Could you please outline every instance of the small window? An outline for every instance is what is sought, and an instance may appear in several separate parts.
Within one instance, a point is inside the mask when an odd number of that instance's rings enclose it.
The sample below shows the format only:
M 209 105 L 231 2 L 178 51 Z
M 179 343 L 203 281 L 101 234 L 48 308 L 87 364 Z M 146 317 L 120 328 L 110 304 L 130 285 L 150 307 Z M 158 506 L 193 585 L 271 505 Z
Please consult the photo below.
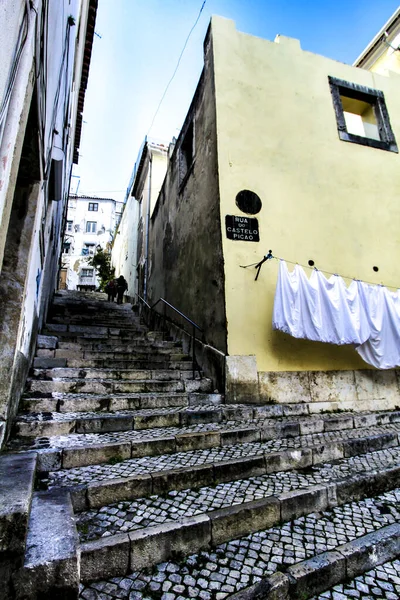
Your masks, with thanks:
M 336 118 L 339 137 L 342 140 L 394 152 L 398 152 L 396 141 L 392 130 L 383 92 L 334 78 L 329 76 L 329 80 Z
M 67 222 L 67 226 L 66 229 L 68 232 L 72 231 L 73 227 L 73 222 L 72 220 L 68 220 Z
M 81 277 L 84 278 L 89 278 L 93 277 L 93 274 L 94 270 L 92 269 L 82 269 L 81 272 Z
M 65 242 L 63 245 L 63 252 L 64 254 L 68 254 L 70 253 L 70 249 L 71 245 L 69 242 Z
M 94 255 L 95 253 L 95 244 L 91 243 L 85 243 L 82 249 L 82 255 Z
M 98 203 L 94 203 L 90 202 L 88 204 L 88 210 L 91 211 L 98 211 Z
M 87 221 L 86 226 L 86 232 L 89 233 L 96 233 L 97 227 L 97 222 Z
M 192 121 L 189 125 L 183 138 L 179 151 L 179 183 L 181 184 L 185 179 L 193 162 L 194 156 L 194 126 Z

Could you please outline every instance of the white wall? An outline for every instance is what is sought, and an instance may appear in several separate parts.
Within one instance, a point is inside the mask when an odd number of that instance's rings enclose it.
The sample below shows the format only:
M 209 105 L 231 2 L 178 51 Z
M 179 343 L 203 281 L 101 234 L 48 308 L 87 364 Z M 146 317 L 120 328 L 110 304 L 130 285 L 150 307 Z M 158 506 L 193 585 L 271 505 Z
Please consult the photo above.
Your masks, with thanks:
M 127 295 L 134 299 L 137 290 L 137 273 L 136 269 L 137 263 L 137 236 L 138 232 L 137 227 L 139 216 L 139 202 L 131 196 L 128 197 L 121 220 L 116 234 L 112 250 L 112 264 L 115 268 L 116 276 L 123 275 L 128 283 Z
M 92 278 L 82 277 L 82 269 L 92 268 L 87 264 L 87 258 L 96 251 L 97 245 L 104 249 L 109 248 L 112 241 L 116 222 L 116 216 L 120 211 L 121 203 L 111 199 L 83 197 L 70 197 L 68 205 L 67 222 L 64 238 L 65 242 L 71 242 L 69 253 L 63 253 L 62 259 L 63 265 L 68 267 L 67 276 L 67 289 L 77 289 L 77 286 L 82 284 L 99 286 L 99 281 L 96 275 Z M 96 232 L 87 231 L 87 222 L 96 222 Z M 89 204 L 97 206 L 97 210 L 89 210 Z M 72 222 L 72 231 L 68 231 L 68 222 Z M 89 251 L 88 255 L 81 253 L 84 249 Z

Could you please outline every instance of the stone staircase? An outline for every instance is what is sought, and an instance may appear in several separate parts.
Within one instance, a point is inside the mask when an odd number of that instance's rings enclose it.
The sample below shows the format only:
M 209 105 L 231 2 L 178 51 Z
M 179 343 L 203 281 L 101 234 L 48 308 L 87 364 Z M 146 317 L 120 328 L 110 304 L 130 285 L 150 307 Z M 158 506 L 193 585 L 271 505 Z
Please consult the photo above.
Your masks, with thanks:
M 98 295 L 63 293 L 56 295 L 47 325 L 39 338 L 37 353 L 7 452 L 0 459 L 0 477 L 8 483 L 0 488 L 0 574 L 13 582 L 0 593 L 0 598 L 81 599 L 178 600 L 194 598 L 223 600 L 230 597 L 245 599 L 400 598 L 400 511 L 400 411 L 309 415 L 308 406 L 288 397 L 288 404 L 240 405 L 226 403 L 207 377 L 192 378 L 192 364 L 180 345 L 146 329 L 128 305 L 111 304 Z

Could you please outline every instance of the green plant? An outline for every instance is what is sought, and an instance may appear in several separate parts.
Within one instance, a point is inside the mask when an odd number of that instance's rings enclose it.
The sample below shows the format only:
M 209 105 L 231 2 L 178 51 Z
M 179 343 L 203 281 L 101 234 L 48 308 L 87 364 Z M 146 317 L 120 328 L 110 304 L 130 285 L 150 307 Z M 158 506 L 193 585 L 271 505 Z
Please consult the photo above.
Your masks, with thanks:
M 122 456 L 118 455 L 113 457 L 112 457 L 108 459 L 107 464 L 112 465 L 114 465 L 123 461 L 124 460 Z
M 102 249 L 98 249 L 94 255 L 87 259 L 87 263 L 92 267 L 96 269 L 98 276 L 100 279 L 100 290 L 103 291 L 106 285 L 110 280 L 114 278 L 115 273 L 115 269 L 111 265 L 111 257 L 110 253 Z

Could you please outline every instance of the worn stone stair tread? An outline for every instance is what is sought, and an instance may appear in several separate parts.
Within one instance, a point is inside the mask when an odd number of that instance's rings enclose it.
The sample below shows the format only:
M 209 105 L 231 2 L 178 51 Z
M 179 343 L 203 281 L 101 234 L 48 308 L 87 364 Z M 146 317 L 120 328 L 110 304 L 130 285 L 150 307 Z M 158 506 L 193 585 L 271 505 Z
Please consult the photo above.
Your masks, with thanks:
M 133 368 L 129 369 L 101 368 L 87 368 L 55 367 L 56 368 L 44 369 L 34 368 L 29 381 L 52 380 L 58 381 L 73 380 L 94 380 L 127 379 L 131 378 L 136 380 L 169 378 L 177 379 L 191 377 L 193 375 L 186 372 L 182 374 L 176 369 L 137 369 Z M 197 372 L 195 378 L 200 378 Z
M 120 360 L 119 358 L 110 358 L 106 359 L 102 358 L 95 359 L 75 358 L 35 357 L 33 365 L 34 369 L 44 369 L 60 367 L 83 369 L 94 368 L 105 368 L 109 367 L 115 369 L 169 369 L 192 370 L 192 363 L 188 360 L 180 360 L 171 356 L 166 359 L 165 355 L 154 357 L 150 360 L 141 358 Z
M 263 443 L 246 443 L 195 450 L 177 451 L 177 439 L 172 436 L 134 443 L 127 441 L 116 444 L 86 446 L 74 448 L 38 450 L 39 470 L 50 471 L 48 481 L 49 485 L 73 486 L 80 485 L 86 487 L 96 482 L 107 482 L 107 485 L 123 486 L 124 481 L 133 481 L 137 476 L 161 473 L 159 483 L 165 490 L 182 489 L 195 485 L 199 487 L 211 484 L 281 471 L 305 468 L 328 461 L 398 446 L 398 434 L 384 432 L 380 434 L 376 430 L 368 437 L 363 431 L 351 433 L 354 437 L 346 437 L 346 432 L 335 432 L 336 440 L 329 434 L 320 434 L 275 440 Z M 208 434 L 193 434 L 189 442 L 200 441 Z M 130 450 L 139 458 L 127 458 Z M 170 453 L 161 454 L 161 448 Z M 113 463 L 106 463 L 114 457 Z M 48 463 L 54 466 L 45 468 Z
M 212 381 L 207 378 L 200 378 L 193 380 L 189 378 L 166 380 L 149 379 L 127 380 L 103 379 L 78 379 L 58 378 L 51 380 L 29 380 L 26 387 L 27 391 L 35 393 L 68 392 L 75 393 L 79 392 L 84 393 L 114 393 L 129 392 L 136 393 L 157 391 L 164 392 L 173 391 L 177 392 L 189 391 L 201 391 L 208 392 L 212 391 Z
M 232 422 L 239 428 L 243 425 L 247 430 L 247 441 L 251 441 L 250 428 L 255 432 L 259 429 L 271 428 L 270 437 L 324 432 L 344 429 L 365 428 L 366 424 L 387 424 L 400 421 L 400 413 L 366 413 L 362 416 L 344 415 L 338 417 L 327 415 L 294 418 L 269 415 L 265 407 L 254 407 L 243 405 L 218 405 L 208 404 L 189 407 L 139 410 L 111 412 L 87 412 L 59 413 L 55 412 L 20 415 L 15 422 L 15 435 L 28 437 L 64 435 L 68 433 L 94 433 L 104 431 L 116 431 L 134 429 L 146 429 L 199 424 Z M 241 422 L 235 423 L 239 418 Z M 246 435 L 245 429 L 242 436 Z
M 339 583 L 329 590 L 311 598 L 310 600 L 345 600 L 352 598 L 372 598 L 376 597 L 378 591 L 379 596 L 389 600 L 398 600 L 400 597 L 400 557 L 378 566 L 358 576 L 343 583 Z
M 114 502 L 94 508 L 81 511 L 77 516 L 77 526 L 81 542 L 153 526 L 233 506 L 238 506 L 264 498 L 320 485 L 329 486 L 330 501 L 343 503 L 343 498 L 347 501 L 362 497 L 366 486 L 362 482 L 363 478 L 373 478 L 378 471 L 382 476 L 380 481 L 384 484 L 386 478 L 389 488 L 393 485 L 393 469 L 397 469 L 397 480 L 400 484 L 400 447 L 369 453 L 361 457 L 352 457 L 313 467 L 306 472 L 288 471 L 217 484 L 215 487 L 190 488 L 178 491 L 174 490 L 162 495 L 157 494 L 128 501 Z M 331 484 L 341 482 L 346 483 L 350 478 L 359 479 L 359 487 L 355 486 L 345 495 L 341 492 L 345 485 L 335 494 Z M 385 470 L 389 475 L 385 478 Z
M 190 443 L 190 436 L 198 436 L 207 435 L 203 443 L 203 437 L 199 438 L 205 447 L 211 447 L 229 445 L 242 442 L 261 444 L 265 441 L 272 446 L 290 446 L 290 440 L 294 440 L 293 448 L 307 447 L 314 443 L 320 444 L 367 437 L 375 435 L 395 434 L 396 439 L 400 431 L 400 422 L 377 427 L 331 431 L 320 433 L 300 435 L 298 424 L 292 421 L 283 421 L 283 425 L 288 425 L 287 430 L 275 429 L 276 422 L 268 419 L 255 421 L 227 421 L 220 423 L 201 423 L 190 426 L 155 428 L 145 430 L 119 431 L 108 433 L 71 433 L 70 435 L 52 436 L 48 438 L 49 447 L 64 448 L 96 444 L 117 442 L 129 440 L 136 441 L 175 436 Z M 224 436 L 224 432 L 230 432 L 234 435 Z M 270 431 L 271 426 L 274 430 Z
M 354 556 L 359 557 L 358 564 L 368 555 L 368 550 L 379 547 L 379 556 L 383 561 L 387 555 L 396 550 L 396 540 L 399 536 L 399 510 L 400 490 L 396 489 L 374 497 L 306 515 L 295 519 L 210 548 L 204 542 L 207 537 L 204 533 L 206 525 L 202 524 L 203 531 L 197 527 L 196 536 L 197 547 L 203 543 L 203 551 L 196 553 L 190 553 L 190 545 L 185 537 L 177 530 L 171 534 L 165 527 L 159 526 L 159 543 L 156 547 L 156 537 L 149 528 L 148 533 L 140 536 L 136 532 L 126 535 L 127 541 L 124 545 L 122 536 L 107 548 L 110 562 L 102 564 L 109 580 L 93 583 L 100 575 L 100 570 L 94 571 L 90 552 L 94 550 L 95 542 L 82 545 L 82 583 L 80 599 L 97 598 L 86 593 L 91 591 L 95 594 L 108 593 L 111 597 L 128 598 L 130 593 L 136 592 L 135 599 L 151 597 L 152 591 L 176 594 L 184 598 L 198 596 L 204 589 L 222 599 L 254 584 L 279 571 L 299 569 L 300 564 L 331 551 L 333 560 L 336 549 L 343 549 L 340 559 L 347 567 Z M 180 541 L 181 552 L 191 555 L 181 560 L 171 557 L 172 534 Z M 212 525 L 206 533 L 211 539 Z M 346 569 L 341 569 L 341 575 L 346 578 Z M 360 559 L 357 549 L 364 548 Z M 329 586 L 329 578 L 325 577 L 324 584 Z M 156 565 L 149 570 L 150 563 Z
M 144 408 L 156 408 L 172 406 L 188 406 L 191 397 L 197 393 L 181 392 L 158 392 L 123 393 L 114 392 L 116 393 L 101 394 L 50 392 L 45 394 L 38 392 L 29 393 L 25 392 L 22 400 L 21 407 L 24 411 L 45 412 L 50 412 L 54 411 L 63 412 L 74 412 L 82 410 L 95 412 L 126 410 Z

